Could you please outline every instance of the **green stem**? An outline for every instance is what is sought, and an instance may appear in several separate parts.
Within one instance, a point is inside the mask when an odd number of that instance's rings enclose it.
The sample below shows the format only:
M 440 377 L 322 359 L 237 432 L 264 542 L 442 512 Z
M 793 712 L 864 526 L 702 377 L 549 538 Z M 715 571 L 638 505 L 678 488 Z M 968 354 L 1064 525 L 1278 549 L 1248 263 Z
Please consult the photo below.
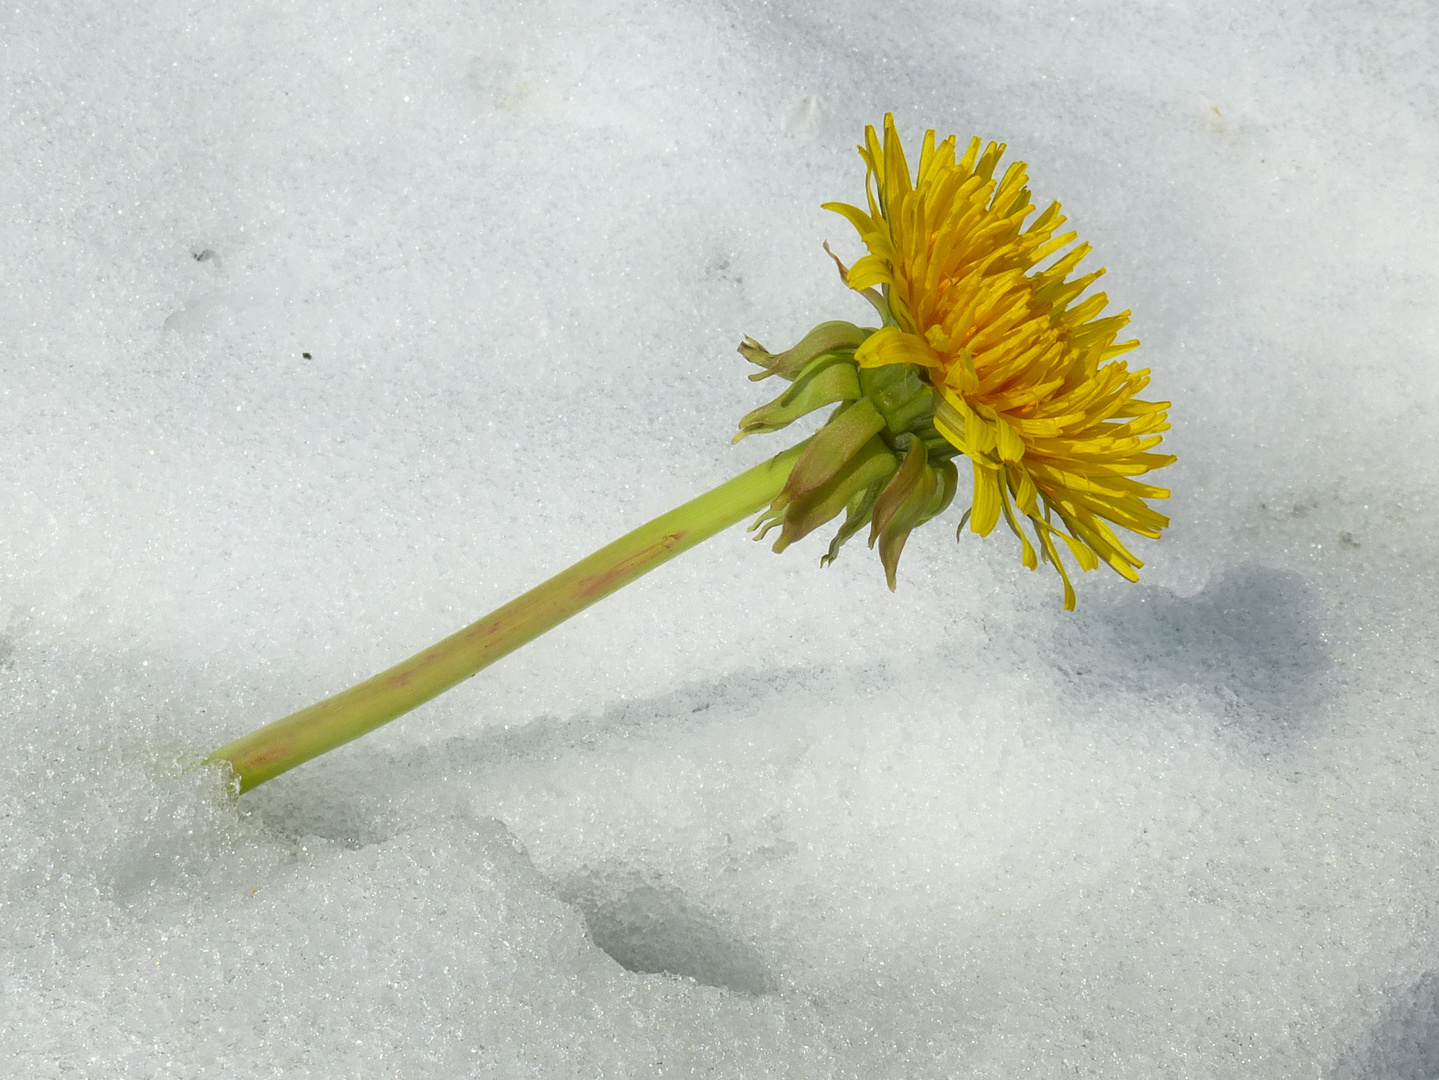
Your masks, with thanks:
M 370 679 L 237 739 L 211 754 L 206 763 L 228 762 L 236 773 L 242 792 L 362 735 L 424 703 L 671 558 L 763 509 L 778 495 L 806 443 L 801 443 L 618 539 L 464 629 Z

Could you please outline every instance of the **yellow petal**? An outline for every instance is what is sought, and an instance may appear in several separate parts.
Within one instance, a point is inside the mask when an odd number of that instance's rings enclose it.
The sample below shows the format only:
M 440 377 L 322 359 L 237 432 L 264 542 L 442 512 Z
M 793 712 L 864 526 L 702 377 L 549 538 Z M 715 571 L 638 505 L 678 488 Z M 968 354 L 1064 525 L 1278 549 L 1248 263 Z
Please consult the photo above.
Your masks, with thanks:
M 847 283 L 851 289 L 859 291 L 875 285 L 891 285 L 894 279 L 889 261 L 872 254 L 861 258 L 850 268 L 847 279 Z
M 984 468 L 979 462 L 972 460 L 974 479 L 970 525 L 972 531 L 981 536 L 987 536 L 997 524 L 1001 511 L 1000 484 L 998 473 L 992 470 Z
M 865 340 L 856 351 L 855 359 L 861 368 L 872 368 L 901 363 L 909 363 L 928 368 L 936 368 L 942 365 L 942 360 L 932 347 L 920 336 L 907 333 L 894 326 L 888 326 L 880 329 Z
M 1007 462 L 1017 462 L 1023 458 L 1025 451 L 1025 444 L 1019 435 L 1003 415 L 998 415 L 995 421 L 994 425 L 997 436 L 997 450 L 1001 460 Z

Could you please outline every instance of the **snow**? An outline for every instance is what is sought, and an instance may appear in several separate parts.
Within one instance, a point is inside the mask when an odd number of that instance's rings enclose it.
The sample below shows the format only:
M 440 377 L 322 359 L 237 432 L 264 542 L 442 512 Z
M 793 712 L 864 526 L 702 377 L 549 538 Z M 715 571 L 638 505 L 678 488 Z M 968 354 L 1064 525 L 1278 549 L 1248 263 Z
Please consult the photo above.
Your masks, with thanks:
M 1439 746 L 1437 735 L 1439 296 L 1439 88 L 1431 61 L 1439 18 L 1428 3 L 911 3 L 647 2 L 102 4 L 71 0 L 0 13 L 0 913 L 0 1074 L 22 1076 L 474 1076 L 1431 1078 L 1439 1071 Z M 1001 139 L 1091 244 L 1116 309 L 1130 308 L 1155 397 L 1172 400 L 1170 532 L 1142 545 L 1143 583 L 1085 574 L 1071 615 L 1053 575 L 1024 572 L 1011 536 L 956 540 L 940 521 L 910 538 L 895 596 L 859 540 L 821 571 L 828 529 L 777 557 L 734 530 L 685 555 L 405 719 L 234 801 L 199 759 L 219 744 L 410 655 L 623 532 L 783 448 L 789 433 L 728 445 L 739 417 L 770 396 L 733 349 L 746 333 L 781 349 L 822 319 L 865 317 L 819 246 L 856 256 L 853 230 L 818 204 L 863 194 L 856 140 L 889 109 L 912 144 L 926 127 Z

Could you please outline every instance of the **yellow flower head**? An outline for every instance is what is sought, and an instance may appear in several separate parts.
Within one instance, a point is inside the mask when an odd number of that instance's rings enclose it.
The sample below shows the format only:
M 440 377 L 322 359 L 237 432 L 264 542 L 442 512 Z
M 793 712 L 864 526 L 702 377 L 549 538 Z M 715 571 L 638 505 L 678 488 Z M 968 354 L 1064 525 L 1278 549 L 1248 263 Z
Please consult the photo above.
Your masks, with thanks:
M 1168 405 L 1135 398 L 1148 382 L 1148 370 L 1131 372 L 1117 357 L 1138 345 L 1137 341 L 1114 342 L 1129 313 L 1099 317 L 1108 300 L 1102 292 L 1080 298 L 1103 271 L 1069 277 L 1090 247 L 1074 243 L 1075 232 L 1056 234 L 1065 220 L 1055 202 L 1036 216 L 1023 163 L 1012 163 L 997 181 L 994 175 L 1005 146 L 973 139 L 958 159 L 953 135 L 937 145 L 933 129 L 924 135 L 917 177 L 912 179 L 892 117 L 886 115 L 883 143 L 872 126 L 860 151 L 867 167 L 868 212 L 842 202 L 825 204 L 853 223 L 870 253 L 846 272 L 849 287 L 867 293 L 887 323 L 865 339 L 852 354 L 861 371 L 904 364 L 933 389 L 933 428 L 972 463 L 974 485 L 968 521 L 973 532 L 987 536 L 1002 516 L 1023 544 L 1023 562 L 1033 570 L 1039 560 L 1018 519 L 1027 518 L 1043 556 L 1064 578 L 1066 608 L 1074 608 L 1074 593 L 1055 544 L 1058 537 L 1085 571 L 1103 561 L 1131 581 L 1142 564 L 1118 539 L 1110 524 L 1156 538 L 1169 521 L 1144 502 L 1170 493 L 1134 478 L 1176 460 L 1152 451 L 1161 441 Z

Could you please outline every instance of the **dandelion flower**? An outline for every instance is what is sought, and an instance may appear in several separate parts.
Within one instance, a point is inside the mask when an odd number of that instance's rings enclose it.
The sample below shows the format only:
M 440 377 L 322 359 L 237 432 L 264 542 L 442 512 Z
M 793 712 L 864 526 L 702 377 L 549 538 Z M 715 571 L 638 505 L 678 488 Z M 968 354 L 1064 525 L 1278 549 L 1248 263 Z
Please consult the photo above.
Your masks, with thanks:
M 1103 292 L 1083 295 L 1103 270 L 1070 276 L 1091 248 L 1064 231 L 1058 202 L 1036 214 L 1022 162 L 994 177 L 1005 146 L 973 139 L 958 158 L 953 136 L 937 144 L 933 129 L 925 134 L 913 180 L 892 117 L 886 115 L 883 142 L 871 126 L 860 151 L 867 168 L 868 211 L 843 203 L 825 204 L 852 222 L 869 252 L 845 273 L 847 285 L 870 296 L 886 323 L 857 346 L 853 356 L 861 372 L 905 364 L 932 390 L 934 429 L 972 464 L 973 488 L 967 523 L 975 533 L 986 536 L 1002 517 L 1021 542 L 1023 563 L 1033 570 L 1039 561 L 1020 519 L 1032 528 L 1040 556 L 1058 571 L 1064 583 L 1066 608 L 1074 608 L 1074 592 L 1056 547 L 1059 539 L 1084 571 L 1104 562 L 1131 581 L 1143 564 L 1123 544 L 1111 526 L 1156 538 L 1169 521 L 1144 501 L 1167 497 L 1170 492 L 1135 478 L 1174 462 L 1173 456 L 1153 452 L 1166 428 L 1167 402 L 1146 402 L 1135 397 L 1148 382 L 1148 370 L 1132 371 L 1118 357 L 1139 345 L 1137 341 L 1115 342 L 1129 312 L 1100 317 L 1108 301 Z
M 883 143 L 871 126 L 860 150 L 867 166 L 868 212 L 846 204 L 826 204 L 853 222 L 870 253 L 848 270 L 835 258 L 845 283 L 871 300 L 884 325 L 873 329 L 839 321 L 819 324 L 793 348 L 774 355 L 749 338 L 739 352 L 763 369 L 753 379 L 778 376 L 789 385 L 777 398 L 741 419 L 739 437 L 780 430 L 818 408 L 833 409 L 815 435 L 626 534 L 465 628 L 373 677 L 238 738 L 205 759 L 230 768 L 236 792 L 246 791 L 413 709 L 685 550 L 763 510 L 753 528 L 762 536 L 778 528 L 777 551 L 843 514 L 824 561 L 867 525 L 892 590 L 907 535 L 946 510 L 959 489 L 958 456 L 969 457 L 973 473 L 969 527 L 984 536 L 1003 518 L 1021 541 L 1025 565 L 1052 564 L 1064 580 L 1066 609 L 1076 603 L 1056 537 L 1086 571 L 1104 561 L 1132 581 L 1142 563 L 1121 544 L 1111 525 L 1155 538 L 1169 522 L 1144 502 L 1169 493 L 1135 479 L 1174 460 L 1153 452 L 1166 428 L 1166 404 L 1138 400 L 1148 376 L 1115 359 L 1138 343 L 1114 341 L 1128 314 L 1102 317 L 1104 294 L 1082 295 L 1102 272 L 1070 277 L 1089 249 L 1064 232 L 1057 203 L 1035 216 L 1022 163 L 993 178 L 1004 147 L 974 140 L 957 160 L 953 136 L 936 146 L 934 131 L 925 134 L 917 177 L 912 179 L 891 117 L 886 116 Z M 1021 517 L 1036 536 L 1039 554 L 1021 527 Z

